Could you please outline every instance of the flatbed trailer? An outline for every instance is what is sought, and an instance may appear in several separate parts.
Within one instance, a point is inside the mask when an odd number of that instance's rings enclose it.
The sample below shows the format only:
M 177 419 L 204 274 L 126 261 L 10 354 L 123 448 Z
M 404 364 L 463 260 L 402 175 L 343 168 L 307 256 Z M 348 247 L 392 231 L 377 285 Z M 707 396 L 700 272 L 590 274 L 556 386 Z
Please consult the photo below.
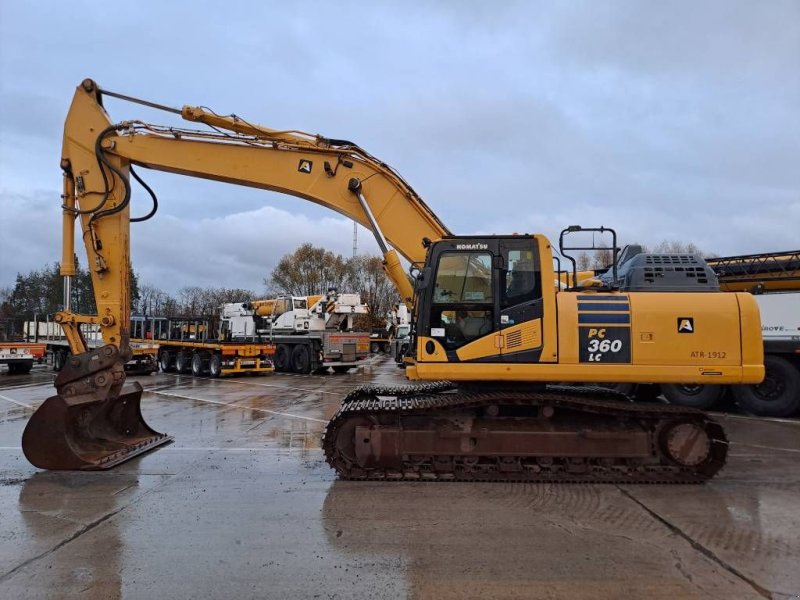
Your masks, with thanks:
M 157 364 L 163 372 L 173 372 L 189 374 L 198 377 L 207 375 L 213 378 L 250 373 L 255 374 L 266 374 L 274 371 L 272 359 L 275 353 L 275 343 L 262 340 L 235 341 L 212 339 L 206 337 L 211 329 L 207 320 L 186 318 L 139 317 L 134 315 L 131 326 L 131 344 L 150 344 L 156 347 Z
M 375 354 L 381 353 L 388 354 L 390 351 L 392 337 L 386 329 L 382 328 L 378 329 L 374 329 L 370 335 L 370 353 Z

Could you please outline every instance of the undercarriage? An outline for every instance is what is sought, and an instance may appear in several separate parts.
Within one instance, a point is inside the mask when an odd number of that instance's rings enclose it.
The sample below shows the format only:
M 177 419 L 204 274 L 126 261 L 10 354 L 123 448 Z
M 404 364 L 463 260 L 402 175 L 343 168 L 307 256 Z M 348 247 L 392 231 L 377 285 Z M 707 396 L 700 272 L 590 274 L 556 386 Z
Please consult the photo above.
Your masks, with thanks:
M 506 387 L 459 387 L 446 381 L 413 386 L 363 387 L 351 392 L 326 428 L 323 444 L 326 459 L 342 478 L 357 480 L 505 481 L 644 483 L 700 483 L 710 479 L 724 466 L 728 444 L 722 427 L 700 411 L 679 406 L 634 404 L 623 395 L 605 389 L 550 386 L 538 388 Z

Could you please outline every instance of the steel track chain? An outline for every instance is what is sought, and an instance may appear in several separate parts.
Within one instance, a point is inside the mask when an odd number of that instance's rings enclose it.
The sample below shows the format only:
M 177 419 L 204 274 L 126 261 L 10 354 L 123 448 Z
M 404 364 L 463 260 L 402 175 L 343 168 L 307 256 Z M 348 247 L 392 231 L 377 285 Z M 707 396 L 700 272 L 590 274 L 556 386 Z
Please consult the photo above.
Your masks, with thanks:
M 722 428 L 698 409 L 671 405 L 646 405 L 632 403 L 624 394 L 605 388 L 558 386 L 552 385 L 541 391 L 508 390 L 460 392 L 452 382 L 432 382 L 418 385 L 384 386 L 370 385 L 351 391 L 327 426 L 323 438 L 323 447 L 327 462 L 344 479 L 451 481 L 499 481 L 585 483 L 701 483 L 710 478 L 724 466 L 728 443 Z M 355 417 L 375 417 L 387 414 L 407 415 L 459 409 L 476 409 L 494 404 L 528 406 L 546 406 L 614 417 L 650 421 L 651 430 L 673 421 L 694 423 L 702 427 L 711 439 L 710 458 L 696 469 L 669 464 L 634 466 L 626 464 L 604 465 L 588 464 L 589 473 L 527 471 L 519 472 L 503 472 L 497 466 L 487 469 L 485 464 L 480 471 L 457 470 L 443 473 L 422 469 L 419 464 L 407 463 L 401 471 L 361 469 L 337 453 L 336 438 L 346 420 Z M 564 458 L 555 457 L 554 463 L 563 462 Z

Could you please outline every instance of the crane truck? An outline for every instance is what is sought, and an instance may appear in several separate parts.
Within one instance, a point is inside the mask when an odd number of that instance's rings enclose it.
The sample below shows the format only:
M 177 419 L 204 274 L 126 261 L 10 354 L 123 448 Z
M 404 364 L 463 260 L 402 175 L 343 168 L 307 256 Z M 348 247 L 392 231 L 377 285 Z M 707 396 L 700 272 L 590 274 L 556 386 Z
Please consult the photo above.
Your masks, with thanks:
M 156 194 L 143 183 L 152 205 L 131 217 L 132 179 L 142 184 L 141 167 L 286 193 L 334 209 L 371 230 L 382 253 L 385 271 L 412 312 L 412 334 L 405 372 L 415 385 L 361 387 L 348 394 L 325 428 L 322 445 L 325 459 L 341 478 L 360 480 L 406 479 L 570 482 L 685 483 L 706 481 L 724 466 L 728 445 L 723 428 L 708 415 L 692 408 L 635 404 L 607 390 L 563 387 L 550 382 L 759 383 L 764 375 L 759 309 L 751 294 L 710 292 L 683 279 L 681 291 L 622 292 L 608 287 L 558 289 L 553 265 L 554 247 L 541 233 L 455 236 L 396 171 L 351 141 L 265 127 L 231 114 L 224 116 L 196 106 L 177 109 L 106 90 L 88 78 L 77 87 L 65 122 L 61 165 L 63 173 L 62 273 L 68 290 L 74 269 L 75 222 L 91 265 L 98 315 L 80 315 L 70 310 L 69 300 L 58 317 L 73 347 L 73 358 L 54 381 L 57 393 L 43 402 L 27 423 L 21 444 L 29 462 L 43 469 L 105 469 L 167 442 L 170 436 L 151 429 L 140 413 L 141 386 L 126 383 L 122 365 L 129 355 L 129 310 L 130 226 L 156 214 Z M 179 115 L 195 127 L 166 126 L 133 120 L 113 122 L 102 104 L 109 96 Z M 99 323 L 106 346 L 89 350 L 76 335 L 79 323 Z M 401 256 L 411 265 L 407 275 Z
M 326 295 L 299 297 L 283 295 L 267 300 L 225 304 L 222 308 L 222 335 L 229 340 L 247 340 L 255 337 L 264 338 L 275 346 L 275 369 L 279 372 L 311 373 L 326 371 L 329 367 L 338 373 L 343 373 L 358 365 L 369 356 L 369 334 L 353 332 L 354 316 L 368 313 L 368 306 L 362 303 L 359 294 L 341 293 L 331 288 Z

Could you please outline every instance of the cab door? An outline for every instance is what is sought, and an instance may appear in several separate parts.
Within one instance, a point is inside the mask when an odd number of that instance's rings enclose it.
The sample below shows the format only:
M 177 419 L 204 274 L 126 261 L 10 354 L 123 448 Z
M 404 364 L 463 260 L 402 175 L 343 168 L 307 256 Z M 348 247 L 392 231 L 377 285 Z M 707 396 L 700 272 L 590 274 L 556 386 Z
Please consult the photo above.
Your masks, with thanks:
M 420 316 L 419 325 L 422 335 L 428 335 L 441 344 L 450 362 L 481 361 L 500 361 L 500 349 L 495 335 L 499 327 L 499 317 L 497 311 L 497 266 L 499 259 L 497 240 L 490 238 L 471 240 L 467 243 L 457 240 L 439 242 L 433 252 L 432 261 L 435 266 L 431 283 L 426 292 L 426 304 L 429 308 Z M 420 360 L 424 360 L 427 355 L 423 352 Z
M 497 298 L 499 318 L 499 330 L 502 362 L 539 362 L 542 348 L 544 318 L 540 261 L 535 237 L 521 236 L 517 238 L 503 239 L 499 242 L 500 266 L 498 276 L 499 281 Z

